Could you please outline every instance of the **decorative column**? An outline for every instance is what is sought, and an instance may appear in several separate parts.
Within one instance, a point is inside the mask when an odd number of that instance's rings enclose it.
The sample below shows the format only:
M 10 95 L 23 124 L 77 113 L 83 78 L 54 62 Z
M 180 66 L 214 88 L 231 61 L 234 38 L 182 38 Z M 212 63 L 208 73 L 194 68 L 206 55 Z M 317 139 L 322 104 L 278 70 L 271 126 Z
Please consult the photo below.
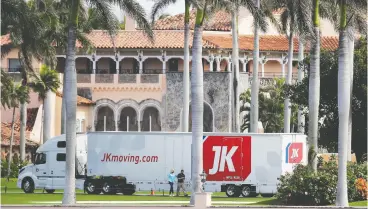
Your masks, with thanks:
M 139 67 L 139 74 L 142 74 L 143 72 L 143 53 L 140 49 L 140 51 L 138 51 L 138 55 Z
M 215 60 L 216 60 L 217 70 L 216 68 L 217 72 L 219 72 L 221 71 L 220 60 L 221 60 L 220 57 L 222 55 L 216 55 Z
M 288 60 L 287 56 L 288 58 L 287 54 L 282 54 L 281 60 L 280 64 L 281 62 L 282 68 L 282 76 L 284 79 L 285 75 L 285 66 L 288 62 Z
M 260 58 L 261 67 L 262 77 L 264 77 L 264 64 L 268 61 L 266 56 L 264 55 L 263 54 Z
M 209 57 L 210 68 L 209 69 L 210 72 L 213 72 L 213 64 L 214 58 L 213 54 L 210 54 Z
M 162 50 L 161 53 L 162 53 L 162 57 L 163 71 L 162 71 L 164 75 L 166 72 L 166 51 Z
M 115 131 L 118 131 L 118 121 L 119 120 L 115 119 Z
M 246 55 L 245 54 L 243 59 L 241 59 L 243 66 L 243 72 L 246 72 L 246 66 L 249 61 L 249 57 Z
M 227 63 L 228 67 L 228 71 L 231 72 L 232 70 L 231 71 L 231 66 L 232 60 L 230 56 L 227 60 L 228 62 Z
M 96 53 L 93 53 L 92 55 L 93 69 L 93 74 L 96 74 L 96 61 L 97 63 L 96 58 Z
M 120 73 L 119 70 L 120 69 L 119 64 L 119 52 L 117 53 L 115 53 L 115 57 L 116 67 L 116 74 L 119 74 Z

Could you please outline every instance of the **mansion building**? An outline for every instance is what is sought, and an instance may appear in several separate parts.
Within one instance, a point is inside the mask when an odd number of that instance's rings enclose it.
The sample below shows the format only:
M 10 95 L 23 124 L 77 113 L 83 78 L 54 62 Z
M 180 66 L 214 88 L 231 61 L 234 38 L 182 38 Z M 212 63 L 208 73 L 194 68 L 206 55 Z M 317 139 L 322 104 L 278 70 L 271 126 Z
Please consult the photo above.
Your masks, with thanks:
M 87 36 L 93 46 L 93 51 L 89 53 L 77 42 L 76 66 L 78 94 L 77 119 L 77 131 L 81 132 L 90 131 L 165 131 L 170 132 L 181 131 L 183 101 L 184 13 L 159 20 L 154 24 L 154 42 L 150 41 L 141 30 L 136 29 L 136 24 L 131 18 L 127 17 L 125 30 L 118 31 L 112 43 L 109 34 L 101 30 L 93 30 Z M 232 48 L 231 23 L 231 15 L 223 11 L 219 11 L 208 20 L 204 26 L 203 39 L 203 53 L 202 58 L 204 74 L 204 124 L 203 131 L 208 132 L 229 132 L 231 127 L 230 100 L 230 78 L 232 62 L 231 56 Z M 269 22 L 269 29 L 267 33 L 260 33 L 260 47 L 259 76 L 261 80 L 261 85 L 272 85 L 273 77 L 282 77 L 286 76 L 288 43 L 286 36 L 278 33 L 276 29 Z M 246 9 L 241 9 L 239 13 L 239 50 L 240 88 L 242 92 L 248 89 L 252 81 L 253 60 L 253 18 Z M 52 108 L 51 115 L 51 136 L 60 135 L 62 89 L 57 93 L 48 95 L 46 104 Z M 331 24 L 325 20 L 321 20 L 321 48 L 327 50 L 334 50 L 338 48 L 338 37 Z M 34 116 L 32 125 L 29 129 L 29 140 L 38 141 L 40 136 L 42 109 L 36 93 L 31 93 L 31 102 L 27 105 L 29 109 L 38 108 L 38 112 Z M 18 49 L 14 48 L 9 54 L 1 59 L 1 68 L 13 76 L 16 80 L 20 78 L 19 69 Z M 61 82 L 65 66 L 65 52 L 60 50 L 57 56 L 57 65 L 56 69 L 60 74 Z M 193 9 L 190 14 L 190 48 L 192 44 L 195 14 Z M 11 111 L 7 110 L 2 112 L 2 122 L 11 122 Z M 293 61 L 297 61 L 298 47 L 298 39 L 294 38 L 294 57 Z M 1 36 L 1 45 L 7 44 L 11 42 L 9 35 Z M 35 69 L 40 68 L 41 64 L 34 59 L 33 64 Z M 296 64 L 293 70 L 293 78 L 297 77 Z M 309 52 L 310 46 L 306 44 L 305 53 Z M 276 18 L 281 14 L 275 12 Z

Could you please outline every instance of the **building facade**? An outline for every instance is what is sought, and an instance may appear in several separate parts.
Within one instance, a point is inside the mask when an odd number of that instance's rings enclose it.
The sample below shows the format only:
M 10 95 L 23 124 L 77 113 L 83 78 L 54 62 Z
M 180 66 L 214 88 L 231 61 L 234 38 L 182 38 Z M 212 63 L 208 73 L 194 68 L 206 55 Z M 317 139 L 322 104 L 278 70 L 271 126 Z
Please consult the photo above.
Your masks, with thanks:
M 95 30 L 86 35 L 93 47 L 93 52 L 88 52 L 81 44 L 77 42 L 76 66 L 78 94 L 81 100 L 85 98 L 88 103 L 87 108 L 79 104 L 77 113 L 78 131 L 180 131 L 182 121 L 183 97 L 183 73 L 184 49 L 183 14 L 160 19 L 154 27 L 154 42 L 151 42 L 143 32 L 135 28 L 131 19 L 127 18 L 127 30 L 117 32 L 112 40 L 106 31 Z M 230 14 L 220 11 L 214 15 L 212 19 L 206 23 L 202 40 L 203 50 L 202 58 L 204 75 L 204 132 L 230 132 L 231 117 L 231 108 L 230 99 L 231 91 L 230 82 L 232 67 L 232 52 L 231 21 Z M 261 85 L 272 85 L 273 77 L 284 77 L 286 74 L 288 42 L 286 37 L 277 33 L 271 28 L 270 33 L 261 35 L 260 42 L 259 76 L 261 80 Z M 241 10 L 239 24 L 240 29 L 239 42 L 240 92 L 247 90 L 252 82 L 253 56 L 253 37 L 251 33 L 252 19 L 246 10 Z M 1 66 L 15 77 L 19 76 L 17 72 L 20 65 L 15 48 L 12 53 L 2 59 Z M 338 46 L 338 40 L 336 36 L 322 36 L 321 41 L 321 48 L 328 50 L 335 50 Z M 65 67 L 65 54 L 61 49 L 57 56 L 58 61 L 56 69 L 60 74 L 61 80 Z M 294 58 L 293 79 L 297 77 L 296 65 L 298 49 L 298 39 L 294 38 Z M 54 126 L 51 136 L 60 134 L 60 122 Z M 2 44 L 8 42 L 10 37 L 2 36 Z M 191 15 L 191 28 L 193 29 L 194 15 L 192 10 Z M 56 113 L 53 120 L 60 121 L 60 114 Z M 308 43 L 305 47 L 305 53 L 310 52 Z M 193 33 L 190 33 L 190 48 L 192 43 Z M 35 68 L 39 67 L 40 63 L 34 61 Z M 35 102 L 34 106 L 40 105 Z

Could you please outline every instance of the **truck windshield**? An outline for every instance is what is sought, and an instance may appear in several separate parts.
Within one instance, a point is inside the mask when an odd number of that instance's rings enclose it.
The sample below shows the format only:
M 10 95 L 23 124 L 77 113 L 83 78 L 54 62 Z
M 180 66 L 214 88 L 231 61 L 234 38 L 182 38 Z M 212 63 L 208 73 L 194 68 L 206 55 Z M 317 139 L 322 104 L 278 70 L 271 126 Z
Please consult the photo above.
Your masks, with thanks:
M 35 164 L 45 164 L 46 162 L 46 154 L 44 153 L 36 153 L 35 160 Z

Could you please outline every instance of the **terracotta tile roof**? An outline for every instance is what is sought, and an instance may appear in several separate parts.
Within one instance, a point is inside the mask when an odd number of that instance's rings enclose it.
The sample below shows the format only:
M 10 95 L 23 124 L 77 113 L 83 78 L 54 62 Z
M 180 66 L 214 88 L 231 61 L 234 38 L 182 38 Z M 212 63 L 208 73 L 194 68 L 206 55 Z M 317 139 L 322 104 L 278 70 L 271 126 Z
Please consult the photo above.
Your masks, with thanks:
M 228 13 L 224 11 L 218 11 L 210 17 L 210 19 L 205 22 L 204 27 L 203 25 L 204 30 L 211 31 L 231 31 L 231 15 Z M 184 30 L 184 13 L 176 15 L 167 17 L 156 21 L 153 28 L 156 30 Z M 190 13 L 190 19 L 189 26 L 191 30 L 194 30 L 196 11 L 197 10 L 191 10 Z
M 6 34 L 6 35 L 1 36 L 1 44 L 0 42 L 1 46 L 3 45 L 10 44 L 11 43 L 10 34 Z
M 288 51 L 288 41 L 286 37 L 281 35 L 277 36 L 278 35 L 260 35 L 260 51 Z M 204 34 L 203 37 L 206 40 L 212 43 L 221 49 L 232 49 L 232 35 L 208 35 Z M 244 50 L 253 51 L 253 35 L 239 35 L 239 49 Z M 338 37 L 321 37 L 321 48 L 328 50 L 334 50 L 338 48 Z M 294 40 L 294 51 L 297 52 L 298 50 L 298 41 L 296 37 Z M 308 44 L 305 48 L 308 52 L 309 49 Z
M 149 40 L 142 31 L 127 31 L 121 30 L 117 32 L 114 40 L 116 48 L 174 48 L 184 48 L 184 33 L 181 31 L 154 31 L 154 44 Z M 109 35 L 106 31 L 100 30 L 94 30 L 90 33 L 86 35 L 92 43 L 96 48 L 112 48 L 113 46 L 111 39 Z M 206 48 L 213 48 L 216 47 L 208 42 L 204 41 L 203 46 Z M 193 36 L 191 34 L 190 39 L 190 47 L 191 45 Z
M 10 145 L 11 131 L 11 123 L 1 123 L 1 145 L 4 146 L 8 146 Z M 20 121 L 18 117 L 18 119 L 14 125 L 14 136 L 13 145 L 15 146 L 19 146 L 20 142 Z M 29 145 L 36 145 L 36 143 L 32 141 L 29 140 L 30 132 L 31 132 L 27 126 L 26 135 L 26 144 Z
M 92 105 L 96 103 L 88 99 L 77 95 L 77 105 Z M 60 92 L 56 92 L 56 95 L 59 97 L 63 97 L 63 94 Z
M 119 48 L 138 49 L 142 48 L 171 49 L 182 49 L 184 46 L 184 31 L 154 31 L 155 38 L 155 42 L 151 43 L 148 38 L 144 35 L 142 31 L 124 31 L 122 30 L 117 32 L 115 39 L 115 46 Z M 261 35 L 260 40 L 260 51 L 288 51 L 288 42 L 285 36 L 281 35 Z M 232 49 L 232 36 L 229 34 L 203 34 L 203 48 L 212 49 Z M 99 30 L 95 30 L 90 33 L 87 36 L 96 48 L 113 48 L 110 36 L 105 31 Z M 338 48 L 338 37 L 326 36 L 321 37 L 321 48 L 328 50 L 334 50 Z M 247 50 L 249 51 L 253 50 L 253 35 L 239 35 L 239 46 L 241 50 Z M 296 38 L 294 40 L 294 51 L 298 51 L 298 42 Z M 192 45 L 193 35 L 191 32 L 190 37 L 190 48 Z M 88 105 L 92 101 L 88 100 L 89 102 L 85 101 Z M 306 46 L 306 50 L 308 51 L 310 47 Z

